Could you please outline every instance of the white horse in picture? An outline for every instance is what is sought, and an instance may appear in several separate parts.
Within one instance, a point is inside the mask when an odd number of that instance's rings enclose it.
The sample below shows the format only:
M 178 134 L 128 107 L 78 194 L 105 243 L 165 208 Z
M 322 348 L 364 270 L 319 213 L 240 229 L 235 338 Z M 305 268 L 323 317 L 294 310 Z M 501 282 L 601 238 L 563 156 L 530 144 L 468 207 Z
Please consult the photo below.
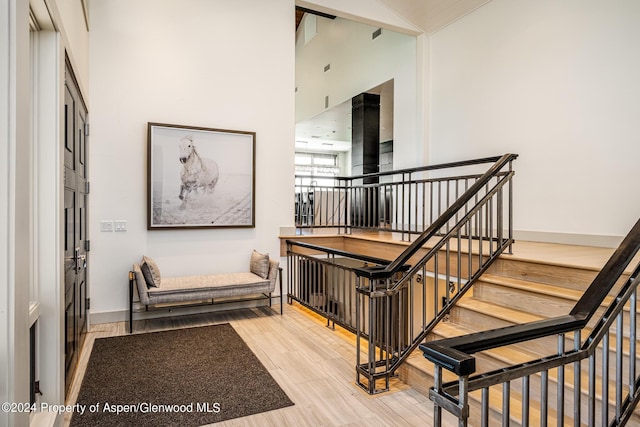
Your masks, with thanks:
M 181 184 L 179 197 L 182 202 L 180 209 L 185 209 L 189 194 L 193 191 L 196 192 L 201 189 L 208 193 L 212 193 L 219 177 L 219 169 L 217 164 L 214 160 L 200 157 L 193 142 L 193 136 L 189 135 L 181 139 L 179 145 L 179 160 L 182 165 L 181 176 Z

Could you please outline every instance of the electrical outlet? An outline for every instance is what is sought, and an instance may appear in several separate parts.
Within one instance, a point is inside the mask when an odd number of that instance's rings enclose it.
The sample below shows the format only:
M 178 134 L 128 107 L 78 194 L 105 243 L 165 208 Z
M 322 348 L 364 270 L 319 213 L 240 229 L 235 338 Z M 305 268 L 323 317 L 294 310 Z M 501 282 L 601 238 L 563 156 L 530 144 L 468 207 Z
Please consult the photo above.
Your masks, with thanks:
M 102 220 L 104 221 L 100 221 L 100 231 L 103 232 L 113 232 L 114 230 L 114 222 L 111 220 Z
M 127 221 L 125 220 L 116 220 L 115 223 L 115 231 L 118 232 L 123 232 L 127 231 Z

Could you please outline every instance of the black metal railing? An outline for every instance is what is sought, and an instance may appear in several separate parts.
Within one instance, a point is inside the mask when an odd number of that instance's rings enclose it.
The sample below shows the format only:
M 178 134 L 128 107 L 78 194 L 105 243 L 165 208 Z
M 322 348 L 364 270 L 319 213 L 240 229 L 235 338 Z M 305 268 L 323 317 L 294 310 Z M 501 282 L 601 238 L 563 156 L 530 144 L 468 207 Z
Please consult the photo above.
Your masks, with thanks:
M 528 425 L 535 419 L 542 425 L 549 423 L 560 425 L 617 426 L 625 425 L 632 416 L 640 396 L 640 378 L 638 364 L 636 325 L 637 321 L 637 294 L 640 283 L 640 262 L 627 277 L 625 272 L 640 249 L 640 221 L 638 221 L 568 315 L 541 321 L 517 325 L 419 345 L 426 358 L 435 364 L 434 386 L 429 395 L 434 402 L 434 426 L 441 426 L 443 408 L 457 417 L 461 426 L 465 426 L 473 410 L 480 412 L 472 417 L 486 427 L 492 422 L 507 426 L 513 421 L 521 425 Z M 557 336 L 558 346 L 556 353 L 526 363 L 472 376 L 476 368 L 473 353 L 553 336 Z M 443 383 L 443 369 L 453 372 L 459 378 L 453 382 Z M 599 317 L 595 317 L 610 293 L 615 296 Z M 489 395 L 498 396 L 492 400 L 498 408 L 492 409 Z M 474 407 L 470 406 L 471 398 L 478 404 Z M 538 394 L 533 402 L 534 391 Z
M 322 246 L 287 240 L 287 257 L 288 303 L 295 301 L 327 319 L 327 326 L 333 326 L 338 325 L 354 333 L 356 332 L 355 287 L 356 280 L 355 269 L 359 267 L 388 265 L 390 261 L 374 257 L 360 255 Z M 366 335 L 367 331 L 361 331 Z
M 357 383 L 370 394 L 388 390 L 391 377 L 409 355 L 428 335 L 494 260 L 512 244 L 512 163 L 518 155 L 507 154 L 493 159 L 493 165 L 483 174 L 476 177 L 436 218 L 432 218 L 424 231 L 392 262 L 385 266 L 356 269 L 356 314 L 357 354 L 356 373 Z M 366 339 L 366 345 L 361 345 L 361 339 Z M 364 329 L 368 336 L 361 334 Z
M 340 232 L 349 233 L 354 229 L 384 230 L 401 233 L 402 240 L 411 240 L 413 236 L 421 234 L 472 186 L 483 174 L 482 166 L 500 161 L 500 157 L 485 158 L 356 176 L 334 178 L 297 175 L 295 182 L 295 224 L 298 229 L 335 228 Z

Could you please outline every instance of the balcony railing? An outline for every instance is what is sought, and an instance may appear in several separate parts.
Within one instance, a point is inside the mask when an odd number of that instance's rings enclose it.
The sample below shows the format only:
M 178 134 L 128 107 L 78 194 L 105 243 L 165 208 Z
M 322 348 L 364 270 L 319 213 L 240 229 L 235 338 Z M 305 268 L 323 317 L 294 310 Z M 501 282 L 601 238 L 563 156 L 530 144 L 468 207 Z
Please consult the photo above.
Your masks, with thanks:
M 456 162 L 357 176 L 329 178 L 297 175 L 295 187 L 295 221 L 297 229 L 335 228 L 344 233 L 350 233 L 352 229 L 384 230 L 401 233 L 403 240 L 411 240 L 413 236 L 421 234 L 473 185 L 483 175 L 482 167 L 497 162 L 501 157 L 491 157 L 466 161 Z
M 372 257 L 355 254 L 321 246 L 287 240 L 287 250 L 288 302 L 295 301 L 327 319 L 327 325 L 332 327 L 336 324 L 354 333 L 356 332 L 356 278 L 355 269 L 359 267 L 388 265 L 390 261 Z M 367 331 L 361 331 L 366 335 Z

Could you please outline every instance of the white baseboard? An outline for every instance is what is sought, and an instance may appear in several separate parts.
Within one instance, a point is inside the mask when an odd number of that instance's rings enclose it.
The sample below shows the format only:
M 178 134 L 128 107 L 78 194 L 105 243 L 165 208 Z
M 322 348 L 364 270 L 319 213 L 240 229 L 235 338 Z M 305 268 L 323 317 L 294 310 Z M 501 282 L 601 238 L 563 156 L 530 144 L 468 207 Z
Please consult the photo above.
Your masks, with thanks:
M 134 321 L 139 320 L 168 317 L 224 311 L 245 308 L 250 308 L 262 306 L 269 304 L 264 300 L 232 302 L 222 304 L 204 305 L 188 307 L 177 307 L 171 308 L 155 309 L 148 311 L 138 311 L 134 312 Z M 92 325 L 97 324 L 129 321 L 129 310 L 123 310 L 103 312 L 91 312 L 90 317 Z M 275 310 L 279 311 L 279 302 L 275 298 L 272 302 Z M 286 295 L 283 295 L 283 304 L 286 304 Z
M 595 235 L 566 233 L 518 230 L 514 230 L 514 236 L 515 240 L 563 244 L 612 248 L 617 248 L 623 239 L 623 236 Z

